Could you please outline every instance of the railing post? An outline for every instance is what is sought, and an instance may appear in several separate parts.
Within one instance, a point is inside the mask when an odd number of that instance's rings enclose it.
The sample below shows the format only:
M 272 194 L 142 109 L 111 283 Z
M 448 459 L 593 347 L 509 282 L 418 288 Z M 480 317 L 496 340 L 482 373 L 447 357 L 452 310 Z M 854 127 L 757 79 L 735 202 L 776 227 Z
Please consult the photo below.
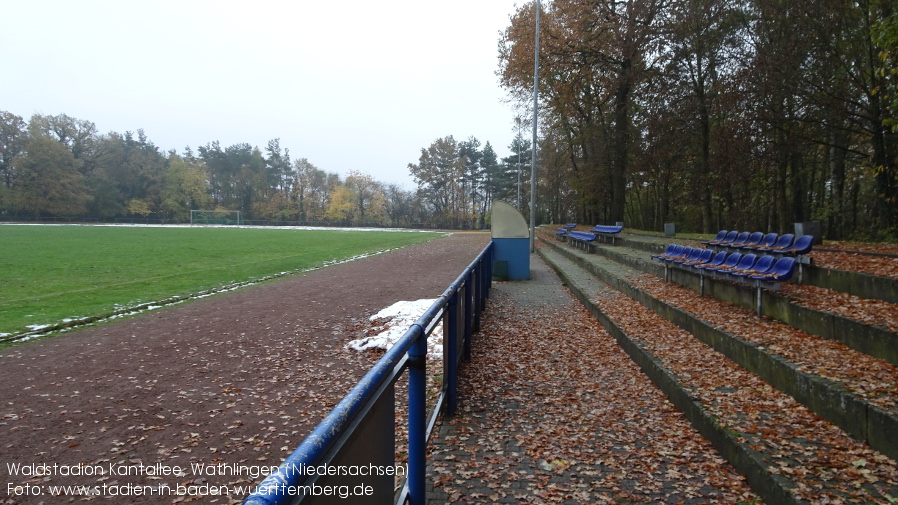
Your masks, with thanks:
M 472 270 L 467 276 L 464 289 L 465 300 L 464 311 L 464 320 L 465 324 L 464 333 L 464 358 L 466 361 L 471 359 L 471 340 L 474 323 L 473 318 L 474 303 L 476 303 L 476 289 L 474 283 L 475 274 Z
M 446 411 L 448 415 L 454 415 L 457 407 L 457 387 L 458 357 L 457 353 L 458 347 L 458 291 L 450 296 L 447 306 L 447 317 L 446 338 L 444 338 L 444 351 L 448 360 L 447 375 L 445 379 L 447 384 L 446 401 Z
M 409 399 L 408 403 L 409 413 L 408 420 L 409 424 L 408 435 L 408 477 L 409 501 L 410 505 L 425 505 L 426 437 L 426 366 L 427 341 L 426 334 L 422 331 L 419 336 L 408 351 L 409 361 Z
M 756 283 L 757 287 L 756 306 L 757 317 L 761 318 L 762 314 L 762 298 L 761 281 L 757 279 Z
M 488 254 L 485 255 L 483 268 L 482 299 L 485 300 L 489 297 L 489 290 L 491 286 L 493 270 L 492 271 L 494 258 L 493 253 L 493 247 L 490 243 Z M 485 307 L 485 302 L 484 302 L 481 307 Z
M 472 271 L 474 283 L 472 291 L 473 303 L 472 307 L 473 309 L 473 332 L 480 332 L 480 313 L 483 307 L 483 300 L 482 296 L 483 292 L 483 271 L 484 267 L 482 259 L 476 265 L 475 269 Z M 470 359 L 470 355 L 466 355 L 466 359 Z

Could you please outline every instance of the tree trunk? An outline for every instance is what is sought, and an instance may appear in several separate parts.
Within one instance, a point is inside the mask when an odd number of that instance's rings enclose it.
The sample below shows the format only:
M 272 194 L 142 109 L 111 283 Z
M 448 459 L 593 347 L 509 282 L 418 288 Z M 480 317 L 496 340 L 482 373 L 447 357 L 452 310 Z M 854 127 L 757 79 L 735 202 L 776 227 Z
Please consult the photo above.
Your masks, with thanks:
M 628 166 L 630 122 L 629 109 L 629 101 L 631 90 L 631 62 L 626 59 L 621 62 L 620 80 L 615 94 L 614 157 L 612 162 L 610 178 L 611 186 L 611 201 L 609 218 L 611 222 L 623 221 L 625 209 L 626 175 Z

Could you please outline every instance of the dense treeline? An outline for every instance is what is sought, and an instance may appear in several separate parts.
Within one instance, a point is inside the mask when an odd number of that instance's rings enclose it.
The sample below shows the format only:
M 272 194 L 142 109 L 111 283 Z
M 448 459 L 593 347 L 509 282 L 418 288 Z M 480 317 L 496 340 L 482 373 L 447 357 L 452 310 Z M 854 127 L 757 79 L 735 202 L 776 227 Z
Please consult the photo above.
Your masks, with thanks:
M 898 237 L 898 140 L 894 126 L 898 111 L 898 14 L 894 0 L 653 0 L 597 1 L 553 0 L 541 13 L 540 48 L 540 221 L 578 221 L 592 224 L 624 221 L 628 226 L 660 230 L 664 222 L 676 222 L 680 230 L 714 232 L 723 228 L 786 232 L 794 222 L 822 221 L 826 237 Z M 500 42 L 500 82 L 523 104 L 532 97 L 535 2 L 518 8 Z
M 189 222 L 191 210 L 240 210 L 245 221 L 296 222 L 315 224 L 376 226 L 482 227 L 492 199 L 510 197 L 509 168 L 497 160 L 497 155 L 488 141 L 483 147 L 475 137 L 458 143 L 451 136 L 438 140 L 428 149 L 422 149 L 421 165 L 409 165 L 420 186 L 415 192 L 394 184 L 385 184 L 360 171 L 352 171 L 344 177 L 318 168 L 304 158 L 292 160 L 288 149 L 282 148 L 278 139 L 270 140 L 263 150 L 245 143 L 224 147 L 215 142 L 182 152 L 161 152 L 141 131 L 100 135 L 93 123 L 62 114 L 57 116 L 34 115 L 29 121 L 8 112 L 0 111 L 0 220 L 46 217 L 93 218 L 108 222 L 118 218 L 150 218 L 167 222 Z M 525 143 L 518 138 L 512 148 Z
M 418 186 L 417 196 L 421 203 L 453 228 L 485 228 L 492 200 L 496 199 L 509 202 L 523 208 L 523 200 L 517 197 L 518 175 L 524 172 L 530 173 L 530 158 L 525 159 L 525 163 L 518 163 L 514 155 L 499 160 L 496 153 L 488 141 L 481 150 L 479 139 L 472 137 L 465 141 L 457 141 L 451 136 L 435 140 L 428 148 L 422 149 L 418 164 L 409 164 L 408 167 Z M 518 134 L 509 147 L 512 151 L 529 153 L 530 144 Z

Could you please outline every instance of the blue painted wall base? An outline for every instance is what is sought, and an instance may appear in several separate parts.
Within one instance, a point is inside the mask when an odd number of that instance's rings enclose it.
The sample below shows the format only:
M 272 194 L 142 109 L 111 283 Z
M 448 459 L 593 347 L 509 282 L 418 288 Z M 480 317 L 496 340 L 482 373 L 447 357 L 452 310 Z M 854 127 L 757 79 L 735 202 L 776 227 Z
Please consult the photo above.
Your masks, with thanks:
M 495 261 L 507 261 L 508 267 L 508 280 L 526 280 L 530 278 L 530 249 L 529 238 L 492 238 Z

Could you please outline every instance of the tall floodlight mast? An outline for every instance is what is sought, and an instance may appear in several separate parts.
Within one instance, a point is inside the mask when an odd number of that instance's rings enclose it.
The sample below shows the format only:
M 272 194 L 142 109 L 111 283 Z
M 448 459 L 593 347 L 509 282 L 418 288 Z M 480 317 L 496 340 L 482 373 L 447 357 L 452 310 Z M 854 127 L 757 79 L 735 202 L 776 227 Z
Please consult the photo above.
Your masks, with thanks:
M 530 252 L 535 253 L 535 217 L 536 213 L 537 171 L 537 151 L 538 147 L 537 140 L 538 107 L 538 82 L 539 60 L 539 40 L 540 0 L 536 0 L 534 73 L 533 108 L 533 131 L 532 154 L 531 177 L 530 227 Z
M 517 166 L 517 194 L 516 205 L 519 211 L 523 209 L 523 205 L 521 193 L 522 187 L 522 178 L 521 155 L 521 143 L 522 139 L 521 132 L 521 117 L 516 117 L 515 119 L 517 127 L 517 134 L 516 138 L 518 159 Z

